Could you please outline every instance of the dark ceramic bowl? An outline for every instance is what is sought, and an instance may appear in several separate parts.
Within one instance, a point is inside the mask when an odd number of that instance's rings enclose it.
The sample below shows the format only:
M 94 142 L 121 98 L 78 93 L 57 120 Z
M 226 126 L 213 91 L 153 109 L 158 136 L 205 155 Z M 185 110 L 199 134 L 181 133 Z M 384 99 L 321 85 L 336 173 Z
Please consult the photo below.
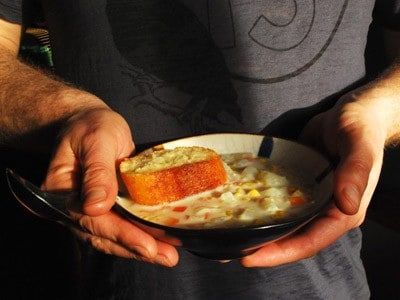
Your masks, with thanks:
M 267 136 L 243 134 L 210 134 L 182 139 L 162 144 L 163 148 L 170 149 L 180 146 L 201 146 L 213 149 L 218 153 L 250 152 L 257 156 L 265 157 L 277 165 L 290 169 L 307 182 L 314 182 L 313 198 L 315 203 L 308 211 L 291 219 L 287 219 L 281 223 L 277 223 L 270 225 L 254 226 L 235 228 L 214 229 L 210 228 L 202 229 L 187 229 L 170 227 L 146 221 L 131 213 L 118 198 L 114 208 L 119 213 L 156 238 L 176 246 L 180 246 L 192 253 L 202 257 L 217 260 L 223 260 L 239 258 L 252 253 L 262 246 L 292 233 L 317 216 L 332 200 L 333 178 L 333 169 L 331 163 L 322 155 L 310 148 L 292 141 Z M 145 151 L 152 151 L 151 148 Z

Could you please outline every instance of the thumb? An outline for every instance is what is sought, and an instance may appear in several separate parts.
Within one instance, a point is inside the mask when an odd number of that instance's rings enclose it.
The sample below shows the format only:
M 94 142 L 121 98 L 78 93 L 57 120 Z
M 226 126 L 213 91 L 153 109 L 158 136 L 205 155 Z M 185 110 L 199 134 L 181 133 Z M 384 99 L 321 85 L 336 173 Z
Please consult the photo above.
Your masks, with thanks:
M 118 192 L 118 185 L 116 177 L 115 164 L 116 158 L 111 152 L 103 151 L 104 147 L 96 147 L 94 144 L 89 147 L 82 147 L 88 149 L 82 154 L 76 154 L 70 147 L 69 140 L 63 140 L 54 154 L 50 163 L 45 180 L 41 188 L 49 191 L 80 190 L 81 196 L 79 201 L 70 204 L 74 210 L 81 211 L 88 215 L 100 215 L 108 211 L 113 205 Z
M 372 170 L 375 155 L 370 147 L 368 147 L 368 143 L 362 142 L 362 140 L 358 140 L 351 143 L 343 143 L 340 147 L 341 159 L 335 173 L 335 185 L 334 190 L 337 206 L 344 214 L 353 215 L 357 213 L 359 209 L 362 197 L 367 187 L 370 174 Z
M 116 154 L 111 151 L 107 151 L 103 145 L 99 146 L 95 144 L 92 144 L 83 155 L 81 163 L 82 188 L 81 195 L 83 202 L 82 209 L 84 214 L 94 216 L 103 214 L 110 210 L 114 204 L 118 193 L 118 184 L 116 174 Z

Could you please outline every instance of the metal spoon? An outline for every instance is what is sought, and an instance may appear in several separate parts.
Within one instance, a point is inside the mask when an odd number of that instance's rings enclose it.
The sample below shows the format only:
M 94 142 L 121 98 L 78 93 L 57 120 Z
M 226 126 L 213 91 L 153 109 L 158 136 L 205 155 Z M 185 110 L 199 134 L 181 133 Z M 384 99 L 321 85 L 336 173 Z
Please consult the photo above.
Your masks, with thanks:
M 75 226 L 77 225 L 70 216 L 66 207 L 66 202 L 70 199 L 77 197 L 77 192 L 55 193 L 51 193 L 43 191 L 39 188 L 10 169 L 6 169 L 6 174 L 9 186 L 16 199 L 26 208 L 34 214 L 42 218 L 60 223 L 66 225 L 71 225 Z

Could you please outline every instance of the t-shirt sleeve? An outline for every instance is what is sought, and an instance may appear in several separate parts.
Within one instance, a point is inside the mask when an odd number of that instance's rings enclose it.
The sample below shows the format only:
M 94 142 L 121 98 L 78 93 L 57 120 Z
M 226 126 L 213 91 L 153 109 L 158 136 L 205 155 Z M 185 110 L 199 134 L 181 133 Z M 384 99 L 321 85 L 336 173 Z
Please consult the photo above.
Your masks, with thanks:
M 377 0 L 376 5 L 374 11 L 374 20 L 383 26 L 389 28 L 393 30 L 400 31 L 400 0 Z
M 15 23 L 22 24 L 22 0 L 0 0 L 0 19 L 4 19 L 10 22 Z

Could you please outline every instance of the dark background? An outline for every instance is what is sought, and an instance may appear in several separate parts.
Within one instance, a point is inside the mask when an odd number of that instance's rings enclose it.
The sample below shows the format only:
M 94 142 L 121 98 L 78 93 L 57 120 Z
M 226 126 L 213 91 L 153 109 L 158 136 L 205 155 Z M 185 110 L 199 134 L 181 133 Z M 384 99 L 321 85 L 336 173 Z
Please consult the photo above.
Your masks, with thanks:
M 48 155 L 27 153 L 5 148 L 0 148 L 0 278 L 2 295 L 9 295 L 7 299 L 79 299 L 79 257 L 76 244 L 73 237 L 69 231 L 60 225 L 43 220 L 33 215 L 24 208 L 13 198 L 8 189 L 4 171 L 6 167 L 10 168 L 35 183 L 40 184 L 45 173 L 48 161 Z M 400 268 L 400 221 L 399 214 L 400 208 L 399 195 L 400 149 L 394 147 L 386 150 L 383 169 L 379 184 L 368 212 L 366 221 L 362 226 L 364 233 L 364 244 L 362 255 L 371 287 L 372 299 L 400 299 Z M 382 60 L 382 37 L 380 27 L 371 27 L 370 41 L 366 54 L 369 76 L 373 77 L 384 68 L 386 62 Z M 32 61 L 36 61 L 40 64 L 46 63 L 40 52 L 28 52 L 22 54 Z M 35 40 L 30 36 L 25 43 L 30 43 Z M 29 50 L 34 48 L 25 47 Z

